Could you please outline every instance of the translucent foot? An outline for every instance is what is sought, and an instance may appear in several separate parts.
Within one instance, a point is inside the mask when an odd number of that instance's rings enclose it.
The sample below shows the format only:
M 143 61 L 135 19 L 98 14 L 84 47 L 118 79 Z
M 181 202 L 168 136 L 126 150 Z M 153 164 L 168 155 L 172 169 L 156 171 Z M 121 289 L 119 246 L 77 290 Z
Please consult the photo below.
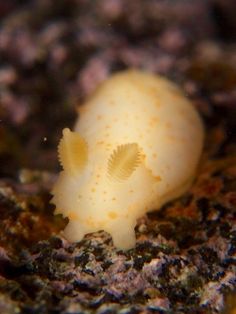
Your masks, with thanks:
M 81 224 L 76 221 L 70 221 L 66 227 L 64 231 L 64 234 L 67 240 L 73 242 L 77 242 L 81 241 L 87 232 L 85 230 Z
M 116 247 L 119 249 L 126 250 L 130 249 L 135 247 L 136 239 L 135 234 L 134 227 L 126 227 L 123 231 L 121 227 L 119 231 L 116 231 L 112 233 L 111 233 L 114 245 Z

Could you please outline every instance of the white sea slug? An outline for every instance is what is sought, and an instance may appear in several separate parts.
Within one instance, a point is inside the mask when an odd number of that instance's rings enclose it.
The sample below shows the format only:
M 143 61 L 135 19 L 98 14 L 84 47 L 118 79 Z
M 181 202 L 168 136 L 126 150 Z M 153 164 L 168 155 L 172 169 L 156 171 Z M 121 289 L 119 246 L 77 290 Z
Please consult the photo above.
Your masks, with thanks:
M 64 216 L 69 218 L 69 222 L 64 232 L 67 239 L 71 241 L 79 241 L 88 233 L 104 230 L 112 236 L 114 245 L 121 249 L 128 249 L 135 246 L 135 227 L 137 219 L 149 211 L 160 208 L 163 204 L 183 194 L 189 187 L 193 179 L 202 150 L 204 133 L 201 119 L 193 106 L 173 83 L 159 76 L 150 74 L 135 70 L 129 70 L 114 75 L 103 83 L 80 109 L 80 116 L 74 130 L 64 129 L 62 138 L 59 145 L 59 159 L 63 169 L 53 189 L 53 202 L 56 206 L 56 213 L 60 213 Z

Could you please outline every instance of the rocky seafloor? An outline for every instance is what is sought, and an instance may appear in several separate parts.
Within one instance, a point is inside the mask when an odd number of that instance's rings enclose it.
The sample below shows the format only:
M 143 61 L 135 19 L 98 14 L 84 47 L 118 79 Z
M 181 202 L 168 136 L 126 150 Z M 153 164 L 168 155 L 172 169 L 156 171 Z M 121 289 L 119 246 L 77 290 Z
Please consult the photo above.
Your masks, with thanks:
M 176 1 L 140 0 L 131 1 L 121 0 L 36 0 L 32 1 L 0 0 L 0 314 L 7 314 L 60 314 L 98 313 L 102 314 L 173 313 L 235 313 L 236 265 L 236 91 L 236 4 L 234 0 Z M 53 215 L 54 206 L 50 204 L 50 191 L 59 169 L 56 148 L 63 126 L 72 127 L 77 116 L 76 109 L 98 84 L 112 73 L 129 67 L 135 67 L 162 74 L 176 82 L 192 100 L 204 120 L 206 132 L 205 148 L 194 184 L 181 198 L 166 205 L 159 211 L 152 212 L 139 220 L 136 229 L 137 244 L 135 248 L 126 252 L 115 249 L 109 235 L 103 231 L 88 235 L 81 242 L 72 244 L 67 242 L 61 232 L 68 221 Z

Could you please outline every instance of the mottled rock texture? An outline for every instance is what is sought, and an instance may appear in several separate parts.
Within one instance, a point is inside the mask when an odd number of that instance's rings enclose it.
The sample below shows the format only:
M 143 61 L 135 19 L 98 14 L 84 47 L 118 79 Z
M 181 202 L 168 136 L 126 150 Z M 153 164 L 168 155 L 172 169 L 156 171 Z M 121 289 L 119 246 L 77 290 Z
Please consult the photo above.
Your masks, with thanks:
M 234 0 L 163 1 L 145 0 L 130 1 L 122 0 L 36 0 L 32 1 L 0 0 L 0 224 L 0 314 L 97 313 L 101 314 L 170 313 L 233 313 L 235 306 L 236 271 L 235 267 L 236 239 L 235 213 L 236 209 L 236 24 L 235 16 L 236 4 Z M 139 220 L 136 230 L 137 244 L 134 249 L 124 252 L 115 249 L 108 234 L 101 232 L 89 235 L 80 243 L 70 244 L 64 239 L 60 232 L 68 222 L 59 216 L 53 216 L 53 207 L 50 203 L 50 191 L 58 170 L 56 148 L 63 126 L 72 127 L 77 115 L 76 108 L 94 89 L 97 84 L 114 72 L 128 67 L 137 67 L 165 75 L 180 85 L 193 102 L 203 118 L 207 134 L 204 152 L 195 182 L 192 187 L 183 197 L 167 205 L 160 211 L 151 213 Z

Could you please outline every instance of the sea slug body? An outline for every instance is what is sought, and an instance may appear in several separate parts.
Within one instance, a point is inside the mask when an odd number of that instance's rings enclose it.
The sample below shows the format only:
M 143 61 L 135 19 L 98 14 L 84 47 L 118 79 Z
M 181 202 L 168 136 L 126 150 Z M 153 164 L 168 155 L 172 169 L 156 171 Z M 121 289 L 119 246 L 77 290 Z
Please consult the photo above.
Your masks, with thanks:
M 193 179 L 202 150 L 204 135 L 202 121 L 191 103 L 174 84 L 162 77 L 135 70 L 128 70 L 114 75 L 102 84 L 80 109 L 80 116 L 73 132 L 68 129 L 63 129 L 63 135 L 58 148 L 60 162 L 63 168 L 52 192 L 53 196 L 52 202 L 56 205 L 56 213 L 60 213 L 65 217 L 69 217 L 69 222 L 64 232 L 69 241 L 79 241 L 88 233 L 104 230 L 111 234 L 115 247 L 122 249 L 128 249 L 135 246 L 135 234 L 134 229 L 138 218 L 145 214 L 145 212 L 160 208 L 163 204 L 183 194 L 189 187 Z

